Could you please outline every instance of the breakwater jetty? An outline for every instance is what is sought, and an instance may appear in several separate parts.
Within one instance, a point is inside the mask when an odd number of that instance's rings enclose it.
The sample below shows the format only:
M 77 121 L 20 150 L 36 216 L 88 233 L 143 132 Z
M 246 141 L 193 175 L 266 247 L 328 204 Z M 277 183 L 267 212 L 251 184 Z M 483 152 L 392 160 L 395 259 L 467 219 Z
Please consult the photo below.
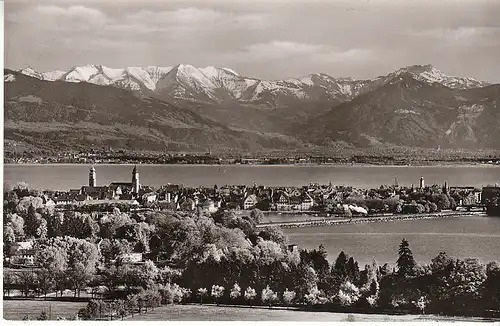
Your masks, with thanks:
M 461 212 L 452 211 L 446 212 L 420 214 L 399 214 L 379 216 L 345 218 L 342 219 L 325 217 L 302 221 L 297 221 L 275 222 L 258 224 L 258 227 L 277 226 L 284 228 L 313 227 L 312 226 L 338 225 L 345 224 L 355 224 L 390 221 L 413 220 L 429 219 L 448 218 L 467 216 L 486 216 L 485 212 Z

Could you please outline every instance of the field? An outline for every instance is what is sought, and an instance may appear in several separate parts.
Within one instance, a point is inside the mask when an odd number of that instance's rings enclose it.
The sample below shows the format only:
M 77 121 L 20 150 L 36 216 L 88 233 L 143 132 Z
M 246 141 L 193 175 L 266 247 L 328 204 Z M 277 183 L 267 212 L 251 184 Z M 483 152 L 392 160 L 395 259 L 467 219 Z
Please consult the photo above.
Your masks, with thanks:
M 87 302 L 68 302 L 54 301 L 32 300 L 3 300 L 3 318 L 7 320 L 22 320 L 25 315 L 29 316 L 30 320 L 36 320 L 36 319 L 44 309 L 49 315 L 49 308 L 51 311 L 52 319 L 56 319 L 59 317 L 71 318 L 75 316 L 79 309 L 86 306 Z
M 127 319 L 137 321 L 265 321 L 306 321 L 310 322 L 331 321 L 338 322 L 347 321 L 364 322 L 368 321 L 375 322 L 409 322 L 442 321 L 465 321 L 469 322 L 486 320 L 479 318 L 446 317 L 429 315 L 397 315 L 369 314 L 347 313 L 315 312 L 301 311 L 275 307 L 271 309 L 260 307 L 240 307 L 190 304 L 188 305 L 170 305 L 160 307 Z M 69 302 L 34 300 L 3 300 L 3 318 L 7 320 L 22 320 L 27 314 L 31 320 L 35 320 L 44 309 L 48 314 L 50 308 L 53 321 L 59 317 L 71 318 L 75 316 L 79 309 L 86 306 L 86 302 Z
M 127 320 L 154 321 L 160 321 L 164 320 L 175 321 L 279 321 L 305 321 L 309 322 L 332 321 L 336 322 L 345 321 L 365 322 L 367 321 L 376 322 L 393 321 L 391 322 L 446 321 L 480 321 L 480 319 L 442 317 L 426 315 L 406 315 L 394 316 L 378 314 L 369 314 L 317 312 L 313 312 L 290 310 L 283 308 L 275 308 L 271 309 L 259 307 L 260 308 L 239 307 L 223 306 L 219 307 L 212 305 L 171 305 L 153 309 L 155 310 L 145 314 L 137 315 Z

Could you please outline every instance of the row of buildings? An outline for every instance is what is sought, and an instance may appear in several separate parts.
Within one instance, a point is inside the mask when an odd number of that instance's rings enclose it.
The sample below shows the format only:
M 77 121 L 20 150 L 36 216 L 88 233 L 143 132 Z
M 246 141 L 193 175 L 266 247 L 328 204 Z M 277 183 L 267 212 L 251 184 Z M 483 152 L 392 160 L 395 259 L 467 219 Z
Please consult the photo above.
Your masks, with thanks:
M 133 167 L 131 182 L 113 182 L 108 185 L 97 185 L 97 175 L 94 165 L 89 170 L 88 184 L 78 189 L 72 189 L 66 192 L 57 192 L 49 193 L 44 197 L 48 204 L 61 205 L 76 203 L 84 203 L 91 204 L 95 203 L 118 202 L 140 205 L 169 204 L 175 208 L 186 210 L 194 210 L 198 208 L 214 211 L 222 207 L 249 210 L 257 207 L 266 210 L 308 211 L 316 204 L 319 199 L 324 199 L 334 193 L 335 189 L 332 185 L 324 186 L 313 184 L 303 187 L 276 187 L 236 185 L 217 187 L 204 187 L 192 188 L 179 185 L 168 184 L 155 190 L 148 186 L 141 185 L 137 166 Z
M 199 209 L 214 212 L 223 207 L 247 210 L 258 208 L 262 210 L 285 211 L 311 211 L 329 201 L 340 203 L 345 202 L 346 198 L 355 194 L 360 197 L 385 199 L 394 198 L 412 192 L 426 191 L 424 177 L 420 178 L 418 186 L 409 188 L 399 187 L 396 179 L 394 185 L 390 187 L 383 187 L 379 189 L 361 190 L 350 187 L 314 184 L 300 187 L 279 187 L 235 185 L 231 185 L 208 187 L 186 187 L 182 185 L 168 184 L 156 189 L 140 184 L 139 172 L 136 166 L 132 169 L 131 182 L 113 182 L 108 185 L 97 186 L 97 174 L 94 166 L 91 166 L 88 177 L 88 185 L 83 186 L 79 189 L 72 189 L 67 192 L 53 193 L 45 196 L 47 203 L 58 205 L 77 203 L 93 204 L 108 203 L 125 203 L 130 205 L 152 207 L 157 206 L 188 211 Z M 462 206 L 479 206 L 483 204 L 482 190 L 472 187 L 449 187 L 446 182 L 439 191 L 449 194 L 459 194 L 457 205 Z

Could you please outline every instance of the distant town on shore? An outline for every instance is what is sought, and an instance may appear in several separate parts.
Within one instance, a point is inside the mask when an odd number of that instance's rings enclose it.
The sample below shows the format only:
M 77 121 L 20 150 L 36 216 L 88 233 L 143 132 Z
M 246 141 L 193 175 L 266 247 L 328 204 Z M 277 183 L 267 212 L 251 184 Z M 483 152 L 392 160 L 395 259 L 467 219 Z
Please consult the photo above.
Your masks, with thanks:
M 303 152 L 285 151 L 256 153 L 246 153 L 231 151 L 213 151 L 209 149 L 205 152 L 159 152 L 116 150 L 70 151 L 53 153 L 41 151 L 5 152 L 5 164 L 87 164 L 91 163 L 102 164 L 197 164 L 220 165 L 242 164 L 255 165 L 328 164 L 419 165 L 454 164 L 481 164 L 500 165 L 500 151 L 451 149 L 387 148 L 372 148 L 370 149 L 355 149 L 325 152 Z

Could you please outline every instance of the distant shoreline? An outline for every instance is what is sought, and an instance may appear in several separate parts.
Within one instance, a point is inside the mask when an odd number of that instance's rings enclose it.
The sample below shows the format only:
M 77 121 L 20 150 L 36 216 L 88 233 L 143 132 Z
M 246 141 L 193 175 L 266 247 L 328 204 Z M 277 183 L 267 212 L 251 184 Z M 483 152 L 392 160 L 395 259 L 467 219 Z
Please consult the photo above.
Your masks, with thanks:
M 88 166 L 92 165 L 101 166 L 117 166 L 121 165 L 126 166 L 138 165 L 145 166 L 204 166 L 225 167 L 232 166 L 255 167 L 402 167 L 409 168 L 416 167 L 414 168 L 431 167 L 500 167 L 500 164 L 463 162 L 439 162 L 441 163 L 423 164 L 387 164 L 353 163 L 322 163 L 324 164 L 312 163 L 284 164 L 188 164 L 190 163 L 182 164 L 169 164 L 147 163 L 4 163 L 3 166 Z

